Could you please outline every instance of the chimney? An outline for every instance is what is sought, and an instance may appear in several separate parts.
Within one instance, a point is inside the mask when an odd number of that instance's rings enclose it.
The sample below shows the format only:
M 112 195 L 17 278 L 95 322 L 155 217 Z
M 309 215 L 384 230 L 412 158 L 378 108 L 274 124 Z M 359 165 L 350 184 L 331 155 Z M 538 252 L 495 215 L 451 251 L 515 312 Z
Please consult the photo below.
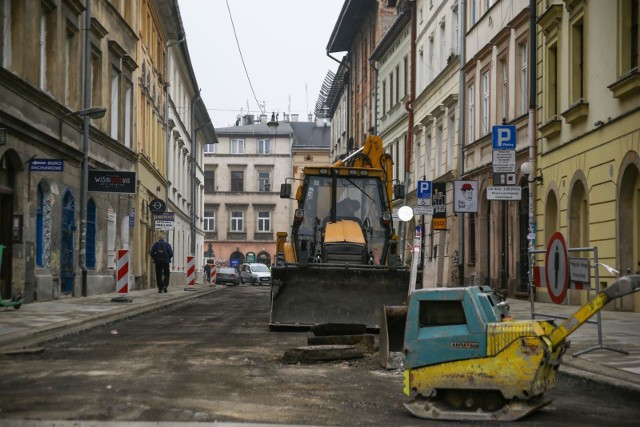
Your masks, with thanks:
M 312 113 L 308 113 L 308 122 L 312 122 L 313 121 L 313 117 Z
M 298 122 L 298 114 L 291 114 L 291 120 L 289 121 L 294 122 Z
M 265 114 L 261 114 L 260 117 L 260 123 L 262 124 L 266 124 L 268 122 L 267 117 L 267 115 Z
M 243 124 L 246 125 L 250 125 L 254 123 L 254 116 L 249 114 L 244 116 Z

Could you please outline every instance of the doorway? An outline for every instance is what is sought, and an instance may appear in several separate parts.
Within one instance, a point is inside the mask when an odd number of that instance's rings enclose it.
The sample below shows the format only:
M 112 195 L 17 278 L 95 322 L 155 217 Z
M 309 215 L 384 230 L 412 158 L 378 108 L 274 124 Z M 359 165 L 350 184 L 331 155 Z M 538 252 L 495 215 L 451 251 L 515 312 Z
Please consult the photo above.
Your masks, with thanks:
M 74 218 L 75 202 L 73 197 L 69 191 L 66 191 L 63 198 L 62 211 L 62 233 L 60 265 L 61 294 L 71 294 L 73 290 L 75 275 L 73 263 L 74 253 L 74 230 L 75 232 Z

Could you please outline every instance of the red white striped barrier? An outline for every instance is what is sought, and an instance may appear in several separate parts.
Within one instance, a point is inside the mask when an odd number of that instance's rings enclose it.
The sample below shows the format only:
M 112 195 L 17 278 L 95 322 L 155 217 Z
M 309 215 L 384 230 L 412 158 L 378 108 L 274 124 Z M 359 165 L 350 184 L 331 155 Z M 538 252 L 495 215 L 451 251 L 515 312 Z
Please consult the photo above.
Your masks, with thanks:
M 196 290 L 195 287 L 195 257 L 193 256 L 187 256 L 187 287 L 185 287 L 185 290 Z
M 212 264 L 211 266 L 210 277 L 210 284 L 214 285 L 215 283 L 216 285 L 217 268 L 216 264 Z
M 117 252 L 116 268 L 117 274 L 117 281 L 116 292 L 120 294 L 127 294 L 129 289 L 129 250 L 125 249 L 118 249 Z

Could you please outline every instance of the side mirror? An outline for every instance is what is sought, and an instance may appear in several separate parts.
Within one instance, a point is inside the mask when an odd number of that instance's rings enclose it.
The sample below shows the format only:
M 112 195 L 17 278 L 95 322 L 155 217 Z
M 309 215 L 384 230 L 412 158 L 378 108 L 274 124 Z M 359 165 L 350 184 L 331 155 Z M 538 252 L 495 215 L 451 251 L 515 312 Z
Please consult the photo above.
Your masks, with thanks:
M 285 184 L 281 184 L 280 193 L 280 198 L 289 199 L 291 196 L 291 184 L 287 183 L 283 183 Z

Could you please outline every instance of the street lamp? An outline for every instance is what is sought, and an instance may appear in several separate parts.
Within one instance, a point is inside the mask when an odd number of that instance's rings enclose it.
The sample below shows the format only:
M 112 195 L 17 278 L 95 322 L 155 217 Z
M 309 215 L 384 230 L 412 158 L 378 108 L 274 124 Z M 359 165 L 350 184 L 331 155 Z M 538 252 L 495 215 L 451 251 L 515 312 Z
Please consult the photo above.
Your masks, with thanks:
M 526 176 L 529 183 L 538 182 L 543 185 L 543 175 L 541 172 L 540 176 L 534 176 L 530 179 L 529 177 L 534 174 L 533 165 L 531 162 L 527 161 L 522 164 L 520 168 L 522 173 Z
M 59 131 L 59 139 L 62 140 L 62 133 L 63 125 L 66 119 L 71 116 L 78 116 L 83 118 L 87 116 L 91 119 L 99 119 L 105 116 L 107 109 L 104 107 L 92 107 L 80 110 L 71 112 L 64 115 L 60 118 Z

